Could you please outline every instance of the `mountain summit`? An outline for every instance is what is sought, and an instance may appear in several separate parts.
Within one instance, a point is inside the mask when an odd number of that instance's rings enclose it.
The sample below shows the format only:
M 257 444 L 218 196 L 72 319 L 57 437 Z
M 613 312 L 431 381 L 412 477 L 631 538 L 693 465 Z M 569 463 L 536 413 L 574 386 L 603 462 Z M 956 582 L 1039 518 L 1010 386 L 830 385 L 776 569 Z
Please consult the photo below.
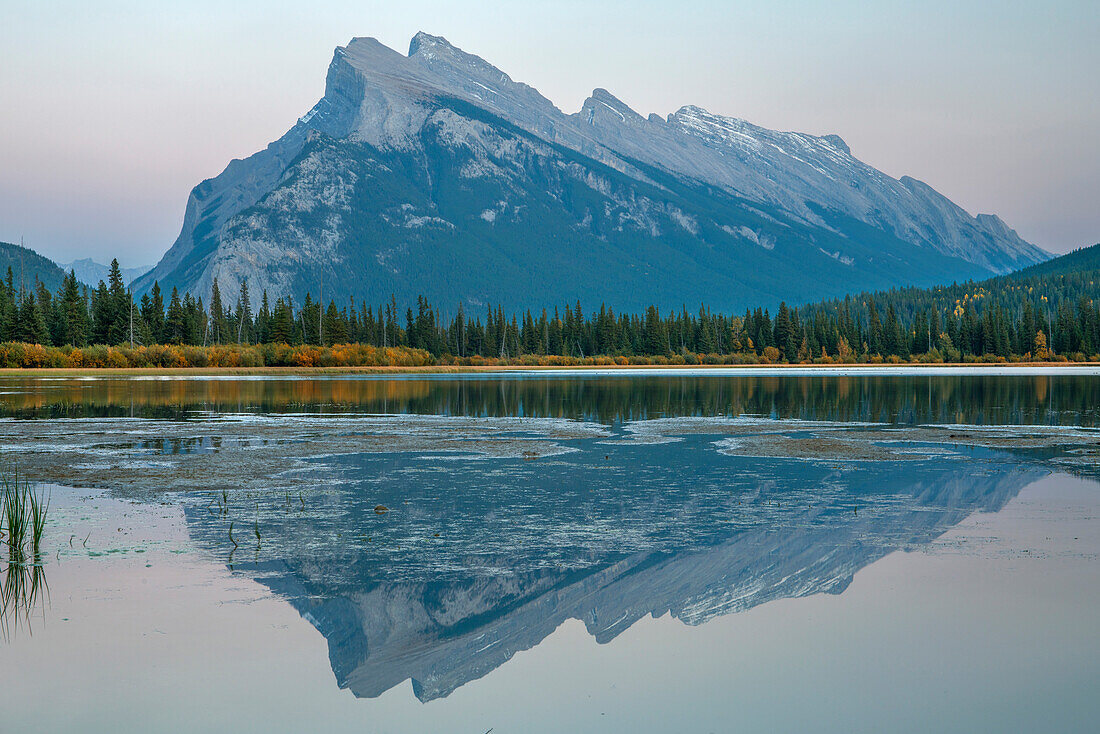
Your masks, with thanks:
M 252 293 L 300 298 L 324 284 L 325 298 L 410 301 L 421 293 L 439 305 L 541 307 L 579 300 L 591 306 L 606 303 L 618 309 L 703 303 L 722 309 L 835 296 L 846 292 L 989 276 L 1039 262 L 1049 257 L 991 214 L 973 217 L 926 184 L 907 177 L 897 180 L 856 159 L 840 136 L 774 131 L 688 105 L 669 115 L 643 117 L 605 90 L 597 89 L 575 114 L 565 114 L 537 91 L 441 38 L 418 32 L 405 56 L 368 37 L 336 49 L 328 71 L 325 96 L 282 137 L 246 160 L 236 160 L 190 193 L 181 234 L 156 268 L 134 282 L 139 293 L 155 282 L 205 296 L 216 276 L 225 291 L 247 278 Z

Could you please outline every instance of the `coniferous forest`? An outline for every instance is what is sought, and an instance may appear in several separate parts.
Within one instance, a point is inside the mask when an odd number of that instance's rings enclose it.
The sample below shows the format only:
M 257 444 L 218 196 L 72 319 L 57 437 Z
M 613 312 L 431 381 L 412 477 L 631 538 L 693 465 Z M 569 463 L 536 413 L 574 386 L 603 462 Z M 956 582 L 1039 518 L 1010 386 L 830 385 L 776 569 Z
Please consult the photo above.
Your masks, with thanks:
M 712 364 L 1100 360 L 1100 246 L 1094 246 L 1005 277 L 929 289 L 912 288 L 862 294 L 806 306 L 748 309 L 742 314 L 717 314 L 704 306 L 663 311 L 652 305 L 642 313 L 617 313 L 606 307 L 586 312 L 578 302 L 547 312 L 506 313 L 499 307 L 468 314 L 460 307 L 448 313 L 421 297 L 415 304 L 318 303 L 308 293 L 302 303 L 250 293 L 246 281 L 235 294 L 221 293 L 216 280 L 208 299 L 160 291 L 158 284 L 137 300 L 125 286 L 117 261 L 112 262 L 109 278 L 93 288 L 82 285 L 70 271 L 55 293 L 40 282 L 21 288 L 10 267 L 0 288 L 0 367 L 399 366 L 505 364 Z

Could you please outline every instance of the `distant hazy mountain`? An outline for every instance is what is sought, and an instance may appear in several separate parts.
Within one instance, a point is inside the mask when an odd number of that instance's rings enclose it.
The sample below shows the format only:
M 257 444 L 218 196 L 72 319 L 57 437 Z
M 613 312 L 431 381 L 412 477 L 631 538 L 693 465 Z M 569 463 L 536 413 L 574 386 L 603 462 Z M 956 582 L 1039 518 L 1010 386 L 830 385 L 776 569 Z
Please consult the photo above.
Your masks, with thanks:
M 416 35 L 406 57 L 367 37 L 335 50 L 323 98 L 280 139 L 192 190 L 180 236 L 158 265 L 134 284 L 140 293 L 155 281 L 206 296 L 215 276 L 230 293 L 246 277 L 254 294 L 302 296 L 323 281 L 326 298 L 408 301 L 421 292 L 440 305 L 535 307 L 579 299 L 590 306 L 604 302 L 619 308 L 706 303 L 720 309 L 738 309 L 748 304 L 813 300 L 850 291 L 984 277 L 1041 262 L 1049 257 L 992 215 L 971 216 L 929 186 L 908 177 L 896 180 L 855 158 L 841 137 L 775 131 L 687 106 L 665 118 L 640 116 L 609 93 L 598 88 L 576 114 L 564 114 L 532 88 L 436 36 Z
M 107 281 L 109 273 L 109 265 L 105 265 L 88 258 L 83 258 L 60 266 L 65 272 L 74 271 L 78 280 L 91 286 L 97 285 L 100 280 Z M 152 269 L 152 266 L 146 266 L 126 268 L 121 269 L 124 282 L 127 286 L 140 276 Z
M 9 243 L 0 242 L 0 278 L 6 279 L 9 267 L 12 272 L 13 285 L 18 292 L 21 284 L 28 290 L 34 289 L 36 280 L 43 282 L 51 292 L 57 292 L 65 276 L 65 271 L 52 261 L 28 248 Z

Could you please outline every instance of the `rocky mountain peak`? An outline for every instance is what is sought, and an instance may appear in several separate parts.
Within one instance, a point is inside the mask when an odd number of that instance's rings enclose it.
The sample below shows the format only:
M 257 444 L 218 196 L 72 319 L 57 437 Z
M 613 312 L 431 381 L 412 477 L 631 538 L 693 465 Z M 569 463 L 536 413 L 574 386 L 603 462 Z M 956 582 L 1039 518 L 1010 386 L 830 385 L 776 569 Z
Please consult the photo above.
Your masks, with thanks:
M 445 38 L 441 36 L 436 36 L 419 30 L 413 37 L 410 42 L 408 56 L 426 55 L 440 52 L 447 53 L 462 52 L 455 47 Z
M 677 125 L 689 133 L 705 137 L 728 139 L 732 135 L 743 137 L 759 138 L 758 131 L 763 130 L 740 118 L 725 116 L 713 113 L 702 107 L 694 105 L 685 105 L 668 117 L 668 122 Z
M 401 66 L 402 55 L 382 43 L 373 37 L 355 37 L 345 46 L 337 48 L 334 53 L 336 58 L 346 57 L 358 68 L 366 70 L 372 67 Z
M 455 73 L 477 76 L 489 75 L 511 83 L 509 76 L 477 55 L 468 53 L 453 45 L 443 37 L 430 35 L 424 32 L 418 32 L 410 42 L 408 57 L 422 65 L 442 71 L 449 70 Z
M 629 122 L 639 124 L 644 123 L 644 118 L 604 88 L 595 88 L 588 99 L 583 103 L 580 114 L 583 121 L 589 124 L 596 124 L 605 119 L 613 123 L 624 123 Z
M 1006 224 L 1000 217 L 995 214 L 980 214 L 976 215 L 976 220 L 981 224 L 989 231 L 1005 237 L 1019 238 L 1017 232 Z
M 851 153 L 850 149 L 846 142 L 838 135 L 834 134 L 829 134 L 821 137 L 821 139 L 846 154 L 850 155 Z
M 322 99 L 278 140 L 193 189 L 180 236 L 155 270 L 135 282 L 139 294 L 159 282 L 205 296 L 215 276 L 224 287 L 247 277 L 252 291 L 301 298 L 312 283 L 303 275 L 326 263 L 342 263 L 330 277 L 336 295 L 374 300 L 395 292 L 402 299 L 429 294 L 436 302 L 533 307 L 579 298 L 623 308 L 659 303 L 703 302 L 716 308 L 817 299 L 853 290 L 939 282 L 1005 272 L 1047 258 L 995 217 L 973 217 L 924 183 L 891 177 L 856 159 L 840 136 L 778 131 L 688 105 L 668 116 L 644 118 L 606 89 L 596 88 L 576 114 L 565 114 L 538 91 L 439 36 L 421 32 L 412 38 L 407 56 L 365 36 L 335 50 Z M 437 262 L 482 263 L 440 280 Z

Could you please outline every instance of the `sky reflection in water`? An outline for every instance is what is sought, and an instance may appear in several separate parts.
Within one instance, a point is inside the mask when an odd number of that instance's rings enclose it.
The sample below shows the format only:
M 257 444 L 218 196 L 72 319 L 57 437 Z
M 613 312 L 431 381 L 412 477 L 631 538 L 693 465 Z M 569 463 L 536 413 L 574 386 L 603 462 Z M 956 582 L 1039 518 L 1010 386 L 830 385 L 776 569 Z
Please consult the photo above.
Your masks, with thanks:
M 905 460 L 860 461 L 838 456 L 814 459 L 723 453 L 730 439 L 721 422 L 653 423 L 655 417 L 755 415 L 781 419 L 886 422 L 888 427 L 927 423 L 1095 425 L 1100 392 L 1096 378 L 1066 376 L 765 378 L 659 377 L 610 378 L 227 381 L 21 381 L 0 377 L 0 416 L 34 419 L 140 417 L 190 421 L 191 438 L 135 437 L 134 450 L 189 459 L 236 448 L 266 450 L 268 438 L 217 437 L 204 422 L 212 413 L 272 413 L 293 425 L 302 414 L 419 413 L 430 415 L 535 416 L 604 423 L 600 431 L 555 436 L 553 422 L 499 435 L 500 441 L 542 441 L 531 455 L 427 450 L 317 455 L 293 471 L 304 491 L 232 494 L 225 509 L 208 492 L 175 493 L 188 539 L 172 541 L 214 578 L 217 565 L 263 585 L 321 634 L 336 685 L 413 719 L 420 715 L 393 705 L 406 680 L 419 701 L 469 708 L 457 692 L 485 678 L 496 693 L 508 687 L 492 671 L 512 670 L 530 685 L 545 675 L 515 656 L 565 634 L 575 652 L 591 639 L 633 651 L 639 671 L 670 664 L 668 617 L 714 638 L 714 659 L 698 658 L 700 670 L 713 668 L 719 659 L 750 653 L 728 648 L 728 629 L 703 623 L 758 608 L 780 621 L 790 608 L 779 600 L 845 593 L 857 573 L 898 550 L 923 550 L 979 512 L 999 512 L 1025 488 L 1046 476 L 1060 448 L 996 448 L 938 443 L 893 444 L 893 449 L 911 453 Z M 71 550 L 58 535 L 58 561 L 96 564 L 106 583 L 131 548 L 115 558 Z M 1052 595 L 1095 597 L 1095 575 L 1060 577 L 1054 565 Z M 805 438 L 814 426 L 763 422 L 758 433 Z M 63 532 L 82 523 L 80 508 L 61 508 Z M 157 606 L 126 586 L 116 593 L 133 605 Z M 590 650 L 573 662 L 579 676 L 598 659 Z M 659 730 L 620 712 L 617 726 Z M 894 439 L 878 427 L 865 444 L 885 446 Z M 707 694 L 710 715 L 724 706 L 718 691 Z M 257 623 L 271 617 L 270 607 L 254 603 Z M 256 722 L 277 731 L 280 721 L 257 713 Z M 208 595 L 227 597 L 223 581 L 212 581 Z M 47 631 L 39 654 L 56 652 Z M 874 598 L 890 599 L 897 586 L 878 589 Z M 860 624 L 879 623 L 870 604 Z M 153 528 L 141 543 L 164 544 Z M 528 730 L 555 730 L 553 717 Z M 970 613 L 946 604 L 940 616 Z M 1070 616 L 1070 624 L 1087 630 L 1086 618 Z M 105 626 L 98 632 L 109 642 L 118 631 Z M 702 697 L 710 683 L 688 681 Z M 901 667 L 915 650 L 899 650 Z M 829 666 L 810 655 L 806 665 Z M 852 655 L 878 654 L 859 647 Z
M 580 619 L 597 642 L 608 642 L 644 616 L 670 614 L 691 625 L 777 599 L 844 591 L 856 571 L 891 552 L 927 543 L 975 511 L 996 511 L 1043 472 L 1002 453 L 961 447 L 903 462 L 816 461 L 722 455 L 717 448 L 722 435 L 676 435 L 664 443 L 632 442 L 615 433 L 611 438 L 568 441 L 569 452 L 539 459 L 495 459 L 436 453 L 358 454 L 318 459 L 308 499 L 286 496 L 251 499 L 225 512 L 195 502 L 186 513 L 192 535 L 206 547 L 225 556 L 230 520 L 247 547 L 234 550 L 233 565 L 286 598 L 325 636 L 338 684 L 371 698 L 410 678 L 417 698 L 426 701 L 442 697 L 537 644 L 567 619 Z M 263 528 L 258 546 L 251 534 L 253 525 Z

